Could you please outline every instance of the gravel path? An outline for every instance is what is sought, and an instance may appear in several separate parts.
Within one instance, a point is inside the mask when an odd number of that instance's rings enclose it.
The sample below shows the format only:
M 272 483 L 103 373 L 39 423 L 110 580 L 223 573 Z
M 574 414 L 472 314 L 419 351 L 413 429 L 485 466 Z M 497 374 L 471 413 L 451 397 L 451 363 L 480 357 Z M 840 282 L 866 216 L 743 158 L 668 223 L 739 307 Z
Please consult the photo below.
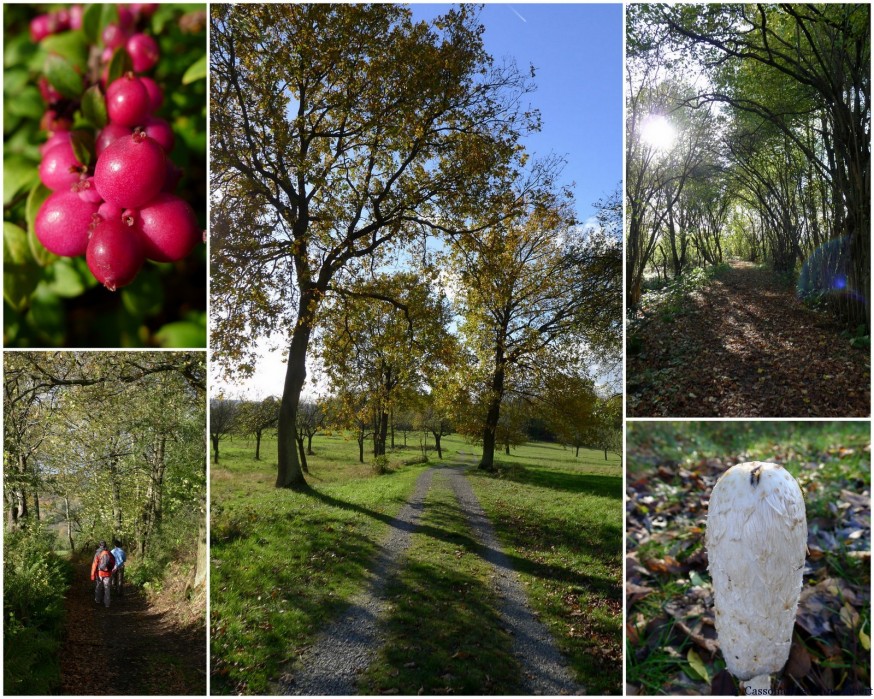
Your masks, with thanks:
M 325 630 L 310 649 L 301 656 L 301 670 L 280 680 L 280 693 L 285 694 L 308 695 L 352 695 L 357 693 L 357 675 L 368 666 L 385 639 L 379 622 L 388 605 L 384 595 L 388 581 L 398 570 L 421 514 L 424 501 L 430 486 L 434 469 L 424 471 L 418 479 L 411 499 L 391 522 L 389 536 L 383 543 L 371 573 L 371 583 L 367 590 L 353 599 L 348 610 Z
M 527 597 L 517 574 L 512 568 L 510 561 L 501 549 L 493 528 L 470 485 L 459 467 L 449 468 L 451 486 L 461 508 L 465 513 L 474 536 L 484 549 L 484 559 L 494 567 L 496 593 L 504 601 L 500 613 L 504 623 L 514 638 L 514 652 L 522 668 L 522 676 L 525 693 L 539 695 L 584 694 L 584 689 L 576 684 L 569 668 L 556 646 L 548 629 L 534 616 L 527 603 Z

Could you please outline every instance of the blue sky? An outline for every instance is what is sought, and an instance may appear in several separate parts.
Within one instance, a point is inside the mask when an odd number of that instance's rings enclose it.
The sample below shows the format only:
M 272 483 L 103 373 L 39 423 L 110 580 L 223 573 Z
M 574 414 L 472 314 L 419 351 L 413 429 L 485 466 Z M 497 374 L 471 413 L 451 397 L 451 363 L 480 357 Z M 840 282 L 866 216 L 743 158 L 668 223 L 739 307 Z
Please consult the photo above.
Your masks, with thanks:
M 524 144 L 533 155 L 560 154 L 568 160 L 560 183 L 573 183 L 578 217 L 582 222 L 595 214 L 594 202 L 610 193 L 619 182 L 622 174 L 622 5 L 586 4 L 487 4 L 480 15 L 486 48 L 495 58 L 512 57 L 524 73 L 532 63 L 536 70 L 535 83 L 538 89 L 529 96 L 531 105 L 541 111 L 542 131 L 527 138 Z M 259 399 L 280 393 L 286 368 L 278 352 L 268 350 L 268 341 L 259 346 L 260 361 L 255 376 L 245 383 L 246 391 L 218 380 L 216 384 L 236 396 Z M 429 20 L 447 11 L 449 4 L 412 4 L 415 19 Z
M 579 218 L 583 220 L 594 214 L 593 202 L 613 191 L 622 176 L 622 5 L 588 4 L 486 4 L 479 19 L 485 27 L 484 41 L 487 50 L 496 58 L 511 56 L 524 72 L 532 63 L 536 70 L 536 91 L 529 96 L 532 105 L 541 111 L 543 130 L 525 140 L 530 152 L 543 155 L 553 152 L 567 157 L 567 164 L 563 174 L 563 183 L 576 182 L 575 193 Z M 430 20 L 449 9 L 450 4 L 412 4 L 415 19 Z

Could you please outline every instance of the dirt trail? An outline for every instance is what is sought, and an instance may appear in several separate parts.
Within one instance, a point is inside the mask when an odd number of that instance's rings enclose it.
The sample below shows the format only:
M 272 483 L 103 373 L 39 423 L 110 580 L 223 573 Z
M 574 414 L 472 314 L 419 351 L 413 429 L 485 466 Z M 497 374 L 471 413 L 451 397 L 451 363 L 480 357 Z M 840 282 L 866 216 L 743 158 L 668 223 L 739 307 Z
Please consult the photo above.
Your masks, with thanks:
M 67 617 L 67 633 L 61 652 L 61 695 L 203 695 L 206 691 L 205 671 L 206 657 L 205 634 L 200 630 L 183 627 L 168 613 L 152 607 L 140 589 L 128 584 L 122 597 L 112 597 L 110 608 L 94 603 L 94 583 L 90 582 L 90 559 L 74 562 L 75 577 L 65 601 Z
M 688 296 L 681 312 L 670 322 L 656 315 L 634 333 L 641 339 L 641 351 L 627 358 L 628 415 L 634 417 L 658 416 L 697 417 L 720 416 L 745 417 L 866 417 L 870 410 L 868 350 L 853 349 L 836 324 L 824 314 L 810 310 L 770 272 L 742 262 L 733 262 L 731 268 L 704 288 Z
M 463 473 L 464 465 L 457 464 L 449 467 L 440 466 L 427 470 L 419 477 L 413 495 L 396 517 L 371 572 L 371 582 L 368 588 L 354 599 L 347 611 L 326 629 L 301 658 L 297 670 L 280 678 L 279 689 L 284 694 L 319 695 L 349 695 L 357 693 L 357 677 L 370 663 L 385 640 L 382 624 L 388 606 L 384 595 L 389 579 L 399 572 L 422 513 L 434 471 L 448 471 L 452 489 L 477 541 L 484 547 L 485 558 L 495 569 L 495 588 L 501 600 L 501 617 L 514 639 L 514 652 L 522 667 L 526 693 L 550 695 L 581 693 L 566 662 L 557 649 L 548 631 L 530 610 L 524 590 L 507 558 L 500 549 L 493 529 Z

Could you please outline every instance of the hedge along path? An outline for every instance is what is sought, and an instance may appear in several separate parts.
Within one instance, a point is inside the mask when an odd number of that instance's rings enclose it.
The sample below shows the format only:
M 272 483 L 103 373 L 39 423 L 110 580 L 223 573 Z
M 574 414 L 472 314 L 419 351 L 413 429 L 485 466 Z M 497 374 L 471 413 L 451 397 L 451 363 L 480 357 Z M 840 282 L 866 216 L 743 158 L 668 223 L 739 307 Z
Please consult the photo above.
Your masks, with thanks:
M 385 638 L 379 622 L 386 612 L 388 604 L 385 594 L 388 581 L 398 572 L 401 561 L 411 541 L 411 535 L 418 523 L 434 472 L 433 468 L 422 473 L 417 480 L 412 496 L 390 523 L 390 533 L 382 545 L 371 572 L 371 583 L 367 589 L 353 599 L 347 611 L 328 627 L 300 658 L 301 669 L 280 679 L 280 692 L 284 694 L 307 695 L 356 695 L 358 674 L 368 666 Z
M 504 602 L 499 610 L 502 620 L 514 638 L 514 654 L 522 667 L 523 689 L 527 694 L 545 695 L 582 694 L 586 691 L 575 682 L 570 668 L 558 649 L 548 629 L 533 614 L 517 572 L 513 569 L 510 560 L 501 548 L 493 527 L 459 466 L 454 466 L 449 469 L 450 484 L 461 508 L 465 512 L 473 535 L 483 549 L 483 558 L 493 567 L 495 591 Z

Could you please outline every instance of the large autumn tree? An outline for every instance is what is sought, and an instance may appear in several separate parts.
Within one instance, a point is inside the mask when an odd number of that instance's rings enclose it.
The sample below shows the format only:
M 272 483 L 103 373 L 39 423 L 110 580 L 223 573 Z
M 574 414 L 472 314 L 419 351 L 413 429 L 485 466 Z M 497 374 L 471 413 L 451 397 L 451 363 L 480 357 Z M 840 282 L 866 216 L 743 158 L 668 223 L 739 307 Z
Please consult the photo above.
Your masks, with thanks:
M 307 351 L 323 298 L 366 262 L 373 265 L 392 247 L 426 231 L 458 227 L 449 222 L 464 219 L 513 175 L 520 135 L 538 126 L 538 114 L 527 109 L 524 97 L 531 83 L 513 64 L 497 63 L 484 51 L 477 7 L 464 4 L 429 23 L 413 21 L 409 8 L 392 4 L 320 4 L 213 5 L 211 20 L 211 137 L 213 345 L 216 359 L 227 369 L 245 375 L 253 370 L 256 341 L 263 336 L 287 337 L 288 361 L 280 408 L 277 487 L 307 487 L 294 446 L 295 419 L 306 374 Z
M 475 236 L 458 236 L 453 247 L 453 258 L 459 281 L 458 303 L 462 317 L 460 328 L 476 364 L 475 374 L 483 378 L 477 401 L 483 414 L 480 422 L 483 451 L 479 466 L 487 471 L 493 468 L 502 404 L 511 385 L 528 385 L 528 393 L 536 393 L 539 377 L 556 362 L 585 362 L 587 352 L 597 349 L 609 354 L 618 347 L 621 330 L 621 250 L 616 231 L 586 230 L 576 222 L 570 194 L 544 189 L 536 196 L 528 196 L 526 210 Z

